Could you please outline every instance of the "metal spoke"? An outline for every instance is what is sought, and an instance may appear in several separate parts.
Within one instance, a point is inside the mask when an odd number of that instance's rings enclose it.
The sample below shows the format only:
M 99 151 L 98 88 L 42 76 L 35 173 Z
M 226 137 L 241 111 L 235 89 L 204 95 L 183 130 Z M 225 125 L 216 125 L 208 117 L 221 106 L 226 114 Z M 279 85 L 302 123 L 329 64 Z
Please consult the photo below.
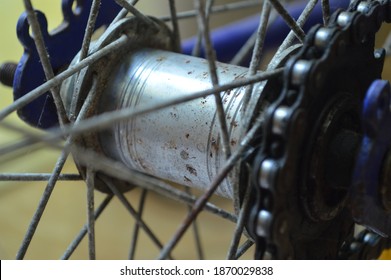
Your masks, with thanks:
M 254 243 L 255 242 L 249 239 L 244 243 L 243 244 L 240 248 L 239 248 L 235 257 L 236 261 L 238 259 L 252 247 Z
M 34 138 L 30 138 L 29 140 L 28 138 L 14 144 L 10 144 L 9 146 L 5 146 L 4 148 L 0 148 L 0 164 L 6 164 L 21 157 L 22 157 L 26 156 L 26 152 L 31 153 L 35 152 L 41 149 L 46 147 L 47 144 L 38 139 Z M 62 150 L 63 146 L 59 144 L 53 143 L 51 143 L 50 146 L 59 150 Z
M 283 68 L 280 68 L 255 75 L 251 77 L 245 78 L 228 83 L 224 85 L 220 85 L 210 89 L 203 90 L 187 96 L 183 96 L 157 104 L 140 106 L 137 108 L 127 108 L 102 114 L 88 119 L 77 125 L 65 127 L 60 131 L 50 133 L 41 140 L 45 141 L 59 139 L 68 134 L 80 134 L 89 131 L 89 132 L 106 128 L 115 123 L 138 116 L 149 113 L 175 105 L 181 104 L 195 99 L 205 97 L 216 93 L 262 81 L 281 75 L 283 72 Z
M 260 18 L 260 21 L 257 32 L 257 36 L 254 47 L 251 60 L 249 69 L 248 76 L 254 76 L 259 68 L 261 60 L 261 57 L 263 49 L 265 37 L 271 11 L 271 6 L 268 0 L 264 2 Z M 243 101 L 243 106 L 245 112 L 250 101 L 253 90 L 253 83 L 246 88 L 246 89 Z
M 257 38 L 257 31 L 251 35 L 245 43 L 231 60 L 229 63 L 232 64 L 237 65 L 241 65 L 249 54 L 253 50 L 255 42 Z
M 329 0 L 322 0 L 321 2 L 322 6 L 323 20 L 324 25 L 327 25 L 329 21 L 330 17 L 330 5 Z
M 17 151 L 20 149 L 41 141 L 42 141 L 42 137 L 39 136 L 23 128 L 17 127 L 11 124 L 7 124 L 4 122 L 0 122 L 0 125 L 5 127 L 10 130 L 15 131 L 19 133 L 25 134 L 28 138 L 21 141 L 13 144 L 10 146 L 0 149 L 0 155 L 4 155 L 11 152 Z M 76 120 L 73 125 L 77 125 L 80 121 L 84 119 L 87 113 L 90 109 L 94 102 L 97 83 L 96 79 L 93 79 L 93 81 L 91 89 L 87 96 L 79 113 Z M 45 143 L 55 148 L 64 149 L 68 149 L 67 146 L 72 140 L 68 140 L 68 144 L 65 145 L 65 147 L 58 145 L 57 141 L 62 139 L 53 139 Z
M 208 61 L 209 69 L 211 80 L 213 87 L 217 87 L 219 83 L 217 73 L 215 52 L 212 46 L 210 35 L 209 26 L 205 12 L 205 6 L 203 0 L 195 0 L 195 5 L 198 9 L 199 15 L 197 18 L 200 29 L 203 35 L 203 41 L 204 41 L 206 57 Z M 217 113 L 222 141 L 223 147 L 223 151 L 227 159 L 230 156 L 231 152 L 229 141 L 229 137 L 225 113 L 224 111 L 222 99 L 219 92 L 214 94 Z
M 94 170 L 93 170 L 89 167 L 87 167 L 86 177 L 87 193 L 87 216 L 88 220 L 87 225 L 88 238 L 89 258 L 91 260 L 95 260 L 96 258 L 95 239 L 95 219 L 94 210 L 95 206 L 94 198 L 95 174 Z
M 266 32 L 269 22 L 271 11 L 271 6 L 269 2 L 270 1 L 264 1 L 264 2 L 260 18 L 260 21 L 257 32 L 257 36 L 255 44 L 253 51 L 252 58 L 250 64 L 249 71 L 249 75 L 255 75 L 260 65 L 261 57 L 264 45 L 265 38 L 266 34 Z
M 132 3 L 128 2 L 128 0 L 115 0 L 117 3 L 118 4 L 125 8 L 127 11 L 131 13 L 138 18 L 143 21 L 151 27 L 157 29 L 156 24 L 153 20 L 143 14 L 137 9 L 134 7 Z
M 42 196 L 37 209 L 31 221 L 21 246 L 17 254 L 16 259 L 23 259 L 27 251 L 42 216 L 52 192 L 56 184 L 62 170 L 70 152 L 68 147 L 70 147 L 74 139 L 71 135 L 66 142 L 65 147 L 62 151 L 60 156 L 50 177 L 48 183 Z M 93 93 L 95 92 L 97 84 L 95 78 L 91 90 L 89 93 L 85 102 L 82 107 L 77 119 L 75 123 L 77 123 L 84 118 L 86 113 L 91 105 L 95 95 Z
M 6 107 L 0 111 L 0 121 L 12 113 L 28 104 L 37 98 L 45 93 L 52 88 L 60 85 L 63 81 L 79 71 L 84 68 L 97 61 L 103 57 L 125 46 L 128 42 L 128 38 L 126 35 L 122 35 L 119 39 L 111 43 L 105 47 L 81 61 L 81 62 L 70 67 L 66 70 L 53 78 L 44 83 L 40 86 L 15 101 L 10 105 Z
M 132 238 L 129 255 L 129 260 L 134 260 L 139 233 L 140 229 L 140 225 L 136 222 L 132 236 Z M 139 217 L 140 220 L 142 217 L 142 215 L 145 207 L 145 203 L 148 192 L 148 190 L 144 189 L 143 188 L 140 198 L 139 207 L 138 211 Z
M 35 142 L 39 142 L 42 137 L 42 131 L 40 130 L 35 130 L 37 129 L 32 130 L 29 128 L 24 127 L 20 127 L 20 126 L 11 121 L 2 121 L 0 124 L 1 127 L 10 131 L 11 132 L 15 132 L 21 135 L 22 136 L 26 136 L 28 135 L 30 139 L 34 139 L 38 141 Z M 25 139 L 22 141 L 14 143 L 14 146 L 22 148 L 28 146 L 32 144 L 30 141 L 24 141 L 29 139 Z M 54 146 L 60 147 L 62 146 L 58 145 L 58 141 L 55 141 L 51 144 Z M 1 148 L 0 151 L 1 151 L 5 148 Z M 2 153 L 0 154 L 4 154 L 6 153 Z
M 86 28 L 81 50 L 79 58 L 80 61 L 87 57 L 90 47 L 91 39 L 95 28 L 95 24 L 97 19 L 101 3 L 101 0 L 93 0 Z
M 298 37 L 297 35 L 297 31 L 291 30 L 290 32 L 275 54 L 272 60 L 269 64 L 267 69 L 271 69 L 275 66 L 275 61 L 279 58 L 280 54 L 290 46 L 291 46 L 295 36 Z M 301 28 L 307 20 L 318 1 L 319 0 L 315 0 L 313 1 L 309 1 L 307 5 L 301 14 L 296 24 Z M 250 247 L 253 243 L 253 241 L 249 240 L 242 246 Z M 277 3 L 279 1 L 270 0 L 271 2 L 275 2 Z M 237 255 L 238 255 L 239 258 L 239 252 Z
M 199 260 L 203 260 L 204 258 L 204 254 L 199 231 L 197 219 L 193 223 L 193 232 L 195 244 L 196 249 L 198 258 Z M 191 190 L 189 187 L 185 187 L 186 191 L 190 196 L 191 194 Z M 192 206 L 190 205 L 188 205 L 189 212 L 193 211 L 192 210 Z
M 46 48 L 41 28 L 36 15 L 34 9 L 30 0 L 24 0 L 24 4 L 28 19 L 29 25 L 30 25 L 37 51 L 47 80 L 51 80 L 55 75 L 49 58 L 49 54 Z M 60 92 L 59 87 L 55 86 L 51 90 L 52 95 L 57 111 L 59 118 L 60 124 L 65 124 L 69 122 L 65 109 L 64 105 L 60 96 Z
M 251 0 L 247 1 L 240 1 L 232 3 L 220 5 L 212 7 L 211 12 L 211 13 L 215 14 L 224 12 L 229 11 L 241 10 L 242 9 L 251 8 L 259 5 L 262 1 L 258 0 Z M 197 10 L 188 10 L 190 11 L 178 12 L 177 14 L 177 18 L 180 19 L 185 19 L 195 17 L 199 14 Z M 172 16 L 169 15 L 165 16 L 159 17 L 160 20 L 165 21 L 171 21 L 171 17 Z
M 257 38 L 258 30 L 257 30 L 250 36 L 246 42 L 235 55 L 231 60 L 229 63 L 232 64 L 237 65 L 241 65 L 244 61 L 254 49 L 254 46 Z M 271 11 L 271 15 L 269 17 L 269 21 L 268 26 L 277 19 L 277 15 L 278 15 L 275 11 Z
M 32 218 L 29 226 L 25 236 L 22 242 L 22 244 L 17 253 L 16 259 L 23 259 L 28 249 L 44 211 L 55 186 L 58 178 L 63 167 L 65 163 L 69 153 L 68 151 L 63 151 L 58 159 L 54 169 L 47 185 L 41 198 L 38 206 Z
M 237 252 L 241 236 L 242 236 L 245 224 L 247 218 L 249 213 L 250 203 L 251 188 L 248 184 L 243 200 L 242 207 L 239 214 L 238 219 L 232 240 L 231 239 L 231 244 L 227 255 L 227 259 L 232 260 L 230 259 L 235 259 Z
M 77 160 L 86 165 L 90 164 L 96 171 L 100 171 L 115 178 L 119 179 L 148 190 L 153 191 L 161 195 L 179 202 L 192 206 L 197 201 L 194 197 L 189 195 L 184 192 L 172 187 L 163 181 L 128 168 L 120 163 L 98 154 L 92 151 L 76 147 L 72 147 L 73 153 L 77 155 Z M 220 208 L 209 202 L 205 206 L 205 210 L 222 218 L 234 223 L 238 222 L 236 216 Z
M 126 108 L 119 110 L 105 113 L 92 117 L 77 124 L 65 126 L 61 129 L 53 129 L 41 137 L 29 137 L 29 132 L 25 131 L 28 139 L 21 140 L 24 142 L 28 140 L 29 144 L 33 144 L 39 141 L 52 145 L 53 141 L 59 140 L 68 135 L 78 135 L 83 133 L 101 130 L 110 126 L 115 123 L 149 113 L 175 105 L 187 102 L 195 99 L 205 97 L 220 92 L 262 81 L 281 75 L 284 69 L 282 68 L 278 68 L 246 78 L 236 80 L 232 82 L 209 89 L 197 92 L 191 95 L 183 96 L 157 104 L 140 106 L 137 108 Z M 8 147 L 3 148 L 9 152 Z M 3 155 L 2 151 L 0 149 L 0 155 Z M 87 60 L 90 56 L 83 61 Z
M 294 32 L 290 31 L 286 38 L 284 40 L 282 44 L 280 45 L 273 58 L 268 65 L 267 69 L 270 70 L 274 68 L 275 68 L 275 64 L 276 60 L 278 60 L 282 52 L 286 50 L 289 46 L 291 46 L 293 42 L 296 37 Z M 310 0 L 304 9 L 297 21 L 298 25 L 301 27 L 303 27 L 305 23 L 308 19 L 319 0 Z
M 181 38 L 180 34 L 178 21 L 177 14 L 176 5 L 176 1 L 174 0 L 169 0 L 169 5 L 170 9 L 171 19 L 173 29 L 172 34 L 173 32 L 173 37 L 175 38 L 175 42 L 178 46 L 178 49 L 180 46 Z
M 305 34 L 302 28 L 296 21 L 288 12 L 280 2 L 279 0 L 268 0 L 273 6 L 276 11 L 278 12 L 300 41 L 303 42 L 305 35 Z
M 162 244 L 159 240 L 146 223 L 142 220 L 137 212 L 122 193 L 116 188 L 112 182 L 103 178 L 101 178 L 113 193 L 121 202 L 135 220 L 139 226 L 140 226 L 155 245 L 160 249 L 164 248 Z M 165 256 L 168 257 L 172 259 L 170 255 Z
M 199 29 L 197 33 L 197 37 L 196 42 L 194 45 L 191 55 L 193 56 L 197 56 L 197 57 L 201 55 L 201 49 L 203 37 L 203 33 L 201 29 Z M 214 0 L 208 0 L 206 4 L 205 11 L 205 16 L 207 23 L 209 20 L 210 13 L 214 3 Z
M 62 260 L 66 260 L 69 259 L 84 237 L 87 233 L 88 229 L 88 224 L 86 223 L 81 230 L 74 240 L 71 243 L 66 250 L 61 258 Z M 107 206 L 113 197 L 111 194 L 106 196 L 106 197 L 99 206 L 96 210 L 94 214 L 95 218 L 96 221 Z
M 258 131 L 262 124 L 261 119 L 257 119 L 253 126 L 247 134 L 242 140 L 238 148 L 224 164 L 218 173 L 213 180 L 208 189 L 196 202 L 191 213 L 189 213 L 183 222 L 177 230 L 173 236 L 163 249 L 160 254 L 159 259 L 165 259 L 185 233 L 190 225 L 195 219 L 201 211 L 209 199 L 213 194 L 221 182 L 225 179 L 228 174 L 236 164 L 246 152 L 250 143 L 254 138 L 255 135 Z
M 97 154 L 87 155 L 82 156 L 85 151 L 76 150 L 76 152 L 79 156 L 78 160 L 84 160 L 85 164 L 90 164 L 97 170 L 109 172 L 111 176 L 133 183 L 135 183 L 140 186 L 147 189 L 158 193 L 166 197 L 188 205 L 193 205 L 196 199 L 181 191 L 160 180 L 130 170 L 124 167 L 119 168 L 118 162 L 109 161 L 109 159 Z M 205 206 L 205 210 L 222 218 L 230 221 L 236 224 L 236 216 L 210 203 Z M 58 148 L 58 146 L 52 141 L 44 142 L 53 147 Z M 134 178 L 143 178 L 139 180 L 134 181 Z M 87 101 L 84 103 L 87 105 L 92 101 Z M 29 130 L 24 132 L 29 136 Z M 12 129 L 12 125 L 8 128 Z
M 128 13 L 128 10 L 124 8 L 122 8 L 122 9 L 111 23 L 109 26 L 109 27 L 113 25 L 120 20 L 126 17 Z
M 120 20 L 126 17 L 128 13 L 128 10 L 124 8 L 122 8 L 122 9 L 111 23 L 109 26 L 109 27 L 113 25 Z M 134 6 L 139 0 L 133 0 L 130 4 Z
M 50 173 L 3 173 L 1 174 L 0 175 L 0 181 L 47 181 L 50 179 L 51 175 Z M 58 178 L 58 181 L 79 181 L 84 179 L 78 174 L 60 174 Z

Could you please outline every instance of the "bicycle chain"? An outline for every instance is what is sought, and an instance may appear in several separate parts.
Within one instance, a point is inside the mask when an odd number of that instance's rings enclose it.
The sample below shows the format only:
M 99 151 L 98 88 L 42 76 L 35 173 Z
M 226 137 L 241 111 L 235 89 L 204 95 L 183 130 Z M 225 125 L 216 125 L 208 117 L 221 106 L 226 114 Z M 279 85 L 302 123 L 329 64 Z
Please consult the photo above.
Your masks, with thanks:
M 288 61 L 283 79 L 283 87 L 281 93 L 270 105 L 265 115 L 262 145 L 253 162 L 252 181 L 256 196 L 249 219 L 249 229 L 253 234 L 256 245 L 256 258 L 262 259 L 266 251 L 270 253 L 272 258 L 282 259 L 297 258 L 337 258 L 342 247 L 349 243 L 344 240 L 352 240 L 354 222 L 345 207 L 344 200 L 325 216 L 308 206 L 308 196 L 311 191 L 302 186 L 309 182 L 303 182 L 298 174 L 302 173 L 308 157 L 304 151 L 308 150 L 309 141 L 318 130 L 320 120 L 324 118 L 322 114 L 327 103 L 335 104 L 345 97 L 353 102 L 361 102 L 370 83 L 375 79 L 380 78 L 384 61 L 384 52 L 374 50 L 375 35 L 384 21 L 391 22 L 391 0 L 381 1 L 354 1 L 347 10 L 334 12 L 327 26 L 316 26 L 310 30 L 301 50 Z M 317 252 L 310 252 L 315 247 Z
M 383 238 L 379 235 L 367 229 L 365 229 L 359 233 L 357 237 L 351 238 L 344 243 L 340 250 L 338 254 L 338 259 L 347 259 L 351 260 L 356 259 L 374 259 L 378 258 L 384 249 L 391 249 L 391 239 L 387 239 Z

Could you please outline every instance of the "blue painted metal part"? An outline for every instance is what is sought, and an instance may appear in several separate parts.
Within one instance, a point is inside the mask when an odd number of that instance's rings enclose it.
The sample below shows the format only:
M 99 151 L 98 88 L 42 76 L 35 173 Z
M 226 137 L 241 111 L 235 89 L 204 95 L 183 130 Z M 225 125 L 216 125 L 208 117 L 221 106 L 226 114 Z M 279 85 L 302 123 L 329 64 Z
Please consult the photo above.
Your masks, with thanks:
M 58 72 L 66 68 L 81 48 L 85 29 L 88 19 L 92 0 L 78 0 L 76 8 L 73 10 L 73 3 L 77 0 L 62 0 L 62 9 L 64 18 L 63 23 L 49 34 L 47 20 L 44 14 L 38 11 L 36 12 L 53 69 Z M 17 28 L 17 35 L 24 48 L 24 53 L 19 63 L 16 71 L 13 85 L 14 91 L 14 99 L 16 100 L 42 84 L 46 79 L 34 42 L 30 35 L 30 29 L 26 13 L 23 13 L 18 21 Z M 49 128 L 58 124 L 58 119 L 55 106 L 51 96 L 48 92 L 42 96 L 18 111 L 18 115 L 26 122 L 33 126 L 41 128 Z M 96 29 L 109 24 L 122 8 L 113 1 L 102 1 L 101 9 L 96 24 Z
M 353 175 L 353 184 L 351 192 L 353 216 L 357 222 L 367 226 L 376 232 L 383 236 L 391 236 L 391 211 L 387 211 L 381 206 L 379 189 L 382 165 L 385 157 L 390 147 L 391 139 L 391 89 L 388 81 L 380 80 L 376 80 L 371 85 L 367 92 L 363 103 L 362 120 L 364 135 L 356 162 L 355 169 Z
M 258 28 L 260 17 L 257 15 L 216 29 L 211 32 L 211 36 L 214 47 L 216 51 L 217 60 L 224 62 L 229 62 L 251 36 Z M 289 32 L 291 30 L 280 16 L 272 23 L 267 32 L 265 40 L 265 49 L 270 49 L 280 45 Z M 320 0 L 304 26 L 304 30 L 308 30 L 314 25 L 322 22 L 322 9 L 321 9 Z M 301 1 L 298 3 L 290 4 L 287 8 L 290 14 L 296 19 L 299 17 L 308 1 Z M 190 55 L 198 38 L 194 37 L 184 41 L 182 44 L 182 52 Z M 339 8 L 345 8 L 349 6 L 349 0 L 330 0 L 330 9 L 332 13 Z M 248 66 L 250 57 L 249 56 L 241 66 Z M 204 56 L 203 52 L 200 56 Z

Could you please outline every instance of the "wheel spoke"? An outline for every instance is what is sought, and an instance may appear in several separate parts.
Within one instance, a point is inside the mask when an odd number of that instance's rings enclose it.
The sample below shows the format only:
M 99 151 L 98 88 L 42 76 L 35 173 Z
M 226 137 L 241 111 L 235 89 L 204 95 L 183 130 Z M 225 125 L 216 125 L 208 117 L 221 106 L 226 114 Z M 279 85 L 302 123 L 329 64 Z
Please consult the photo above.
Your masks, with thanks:
M 248 76 L 254 76 L 258 70 L 260 66 L 262 52 L 264 44 L 265 37 L 271 11 L 271 6 L 268 0 L 264 2 L 261 14 L 259 26 L 258 25 L 257 35 L 253 51 L 249 69 Z M 246 88 L 246 89 L 243 101 L 243 106 L 245 112 L 250 101 L 253 90 L 253 83 Z
M 32 219 L 21 246 L 17 254 L 16 259 L 23 259 L 27 251 L 45 209 L 52 192 L 55 186 L 69 154 L 69 148 L 74 140 L 73 136 L 69 137 L 61 154 L 49 179 L 48 183 L 42 196 L 37 209 Z M 93 93 L 95 92 L 97 84 L 95 80 L 94 80 L 91 91 L 90 91 L 84 104 L 83 105 L 81 110 L 75 123 L 79 122 L 84 118 L 86 113 L 92 104 L 95 96 Z
M 82 240 L 87 233 L 88 231 L 88 224 L 86 223 L 81 230 L 74 240 L 71 243 L 66 250 L 61 258 L 62 260 L 66 260 L 70 258 L 73 253 L 79 245 Z M 107 206 L 113 197 L 113 195 L 107 195 L 106 197 L 95 211 L 94 216 L 96 221 Z
M 22 157 L 26 156 L 26 150 L 30 153 L 35 152 L 45 147 L 46 145 L 39 140 L 34 138 L 27 138 L 27 139 L 14 143 L 16 144 L 11 144 L 0 149 L 0 164 L 5 164 Z M 60 144 L 56 143 L 52 143 L 50 147 L 62 150 L 63 147 Z
M 290 31 L 286 38 L 284 40 L 282 44 L 280 45 L 273 58 L 270 62 L 267 68 L 269 70 L 273 69 L 276 61 L 280 56 L 282 52 L 286 50 L 289 46 L 291 46 L 293 42 L 296 37 L 295 32 L 291 31 Z M 318 2 L 318 0 L 310 0 L 299 17 L 297 21 L 297 24 L 301 27 L 303 27 L 305 23 L 308 19 L 312 12 Z
M 156 24 L 155 22 L 148 17 L 146 16 L 137 9 L 136 9 L 132 3 L 127 0 L 115 0 L 115 1 L 129 12 L 133 14 L 133 15 L 147 24 L 152 28 L 153 28 L 157 29 Z
M 80 61 L 87 57 L 90 47 L 91 40 L 93 33 L 95 29 L 95 26 L 99 11 L 101 3 L 101 0 L 93 0 L 86 28 L 81 50 L 79 58 Z
M 247 217 L 248 217 L 250 205 L 250 200 L 251 190 L 252 192 L 250 185 L 248 185 L 245 194 L 240 212 L 238 218 L 238 220 L 231 243 L 227 256 L 227 260 L 235 259 L 237 254 L 239 243 L 243 232 Z
M 220 5 L 217 5 L 213 7 L 212 6 L 211 13 L 214 14 L 230 11 L 233 11 L 250 8 L 260 5 L 259 4 L 263 2 L 259 0 L 250 0 L 248 1 L 240 1 L 232 3 Z M 195 10 L 188 10 L 190 11 L 178 12 L 177 14 L 177 18 L 180 19 L 185 19 L 190 18 L 197 17 L 199 11 Z M 160 20 L 165 21 L 171 21 L 171 16 L 169 15 L 170 16 L 165 16 L 159 17 Z
M 259 118 L 254 124 L 252 128 L 242 140 L 238 148 L 225 163 L 220 170 L 216 176 L 213 180 L 208 189 L 196 202 L 191 213 L 189 213 L 183 223 L 179 227 L 173 236 L 163 249 L 160 254 L 159 259 L 165 259 L 185 233 L 190 225 L 192 221 L 194 221 L 209 199 L 214 193 L 221 182 L 225 179 L 228 174 L 245 153 L 250 143 L 254 138 L 255 134 L 262 125 L 262 122 Z
M 82 148 L 73 147 L 72 153 L 77 156 L 77 160 L 82 164 L 86 165 L 90 164 L 96 171 L 100 171 L 115 178 L 119 179 L 148 190 L 153 191 L 161 195 L 174 200 L 191 206 L 195 204 L 196 200 L 193 196 L 190 196 L 184 192 L 172 187 L 160 179 L 155 178 L 133 170 L 126 167 L 120 163 L 98 154 L 90 150 L 80 149 Z M 237 221 L 236 216 L 220 208 L 209 202 L 205 206 L 205 210 L 231 222 L 236 223 Z
M 218 87 L 219 83 L 217 73 L 215 52 L 213 49 L 210 37 L 209 24 L 207 21 L 207 16 L 205 12 L 205 6 L 203 0 L 195 0 L 196 6 L 198 9 L 198 21 L 203 38 L 205 49 L 206 57 L 208 61 L 209 68 L 209 72 L 211 77 L 211 81 L 214 88 Z M 229 142 L 229 137 L 225 113 L 224 111 L 222 99 L 219 91 L 214 94 L 218 119 L 220 127 L 220 131 L 222 139 L 223 151 L 227 159 L 231 153 Z M 209 3 L 213 3 L 212 1 Z
M 102 114 L 88 119 L 77 125 L 65 127 L 60 131 L 54 132 L 47 135 L 43 138 L 41 138 L 41 141 L 50 142 L 57 139 L 61 139 L 66 134 L 77 135 L 86 132 L 90 132 L 100 130 L 106 128 L 115 123 L 149 113 L 162 109 L 187 102 L 195 99 L 204 97 L 227 90 L 251 84 L 251 83 L 258 82 L 269 79 L 269 78 L 278 76 L 282 74 L 283 70 L 282 67 L 271 71 L 258 74 L 248 78 L 237 80 L 227 84 L 218 86 L 214 88 L 201 91 L 188 96 L 183 96 L 167 101 L 165 101 L 155 105 L 150 105 L 140 106 L 136 109 L 132 108 L 127 108 Z
M 45 93 L 52 88 L 60 85 L 63 81 L 79 71 L 84 68 L 97 61 L 103 57 L 121 48 L 128 43 L 128 39 L 126 35 L 123 35 L 117 40 L 111 43 L 105 47 L 93 54 L 92 54 L 82 61 L 81 62 L 70 67 L 66 70 L 53 78 L 44 83 L 40 86 L 15 101 L 10 105 L 6 107 L 0 111 L 0 121 L 15 111 L 20 109 L 34 100 Z
M 113 183 L 108 180 L 103 179 L 101 178 L 105 183 L 107 186 L 120 201 L 130 214 L 135 220 L 137 223 L 144 231 L 154 244 L 160 249 L 164 248 L 162 244 L 159 240 L 149 227 L 140 217 L 140 216 L 130 203 L 126 198 L 116 187 Z M 165 256 L 171 259 L 173 258 L 169 255 Z
M 254 241 L 253 241 L 249 239 L 244 243 L 243 244 L 240 248 L 239 248 L 235 257 L 236 261 L 238 259 L 245 253 L 254 245 Z
M 129 169 L 101 155 L 75 147 L 71 148 L 67 145 L 64 149 L 69 151 L 73 149 L 75 154 L 79 157 L 77 159 L 85 164 L 90 164 L 95 169 L 106 173 L 114 177 L 134 184 L 146 189 L 159 193 L 159 194 L 176 201 L 189 205 L 193 205 L 196 200 L 194 197 L 190 196 L 184 192 L 172 187 L 168 184 L 160 180 Z M 207 203 L 205 210 L 231 222 L 236 223 L 236 216 L 218 207 L 211 203 Z M 88 98 L 92 95 L 88 95 L 87 99 L 83 105 L 80 116 L 83 116 L 82 112 L 86 112 L 93 101 L 93 99 Z M 42 141 L 52 147 L 59 148 L 54 141 L 45 141 L 45 139 L 41 138 Z M 7 176 L 5 173 L 4 178 L 10 178 L 8 179 L 16 180 L 14 175 Z M 18 131 L 20 129 L 10 125 L 9 129 L 14 129 Z M 30 137 L 30 131 L 25 130 L 24 133 Z M 73 175 L 79 179 L 80 175 Z M 80 121 L 76 121 L 75 125 L 79 122 Z
M 193 225 L 193 231 L 194 241 L 197 253 L 198 258 L 199 260 L 203 260 L 204 259 L 204 255 L 203 248 L 201 242 L 200 234 L 197 220 L 194 220 Z M 186 191 L 187 194 L 191 195 L 191 190 L 189 187 L 185 187 Z M 192 206 L 190 205 L 188 205 L 189 212 L 193 211 L 192 210 Z
M 15 132 L 21 135 L 27 137 L 21 141 L 10 144 L 9 146 L 5 145 L 0 148 L 0 156 L 3 156 L 13 152 L 23 150 L 21 149 L 29 147 L 29 152 L 33 145 L 35 145 L 41 141 L 43 135 L 42 135 L 41 131 L 34 130 L 23 128 L 25 127 L 20 127 L 11 122 L 4 121 L 0 122 L 0 126 L 5 129 L 11 132 Z M 51 146 L 61 150 L 64 146 L 59 143 L 59 139 L 51 142 Z M 0 164 L 8 160 L 9 159 L 0 158 Z
M 261 57 L 264 45 L 267 27 L 268 27 L 271 13 L 271 6 L 269 2 L 270 1 L 264 1 L 264 2 L 260 18 L 260 22 L 257 31 L 257 35 L 254 48 L 253 49 L 252 58 L 250 63 L 249 74 L 250 75 L 252 76 L 256 74 L 256 73 L 260 67 Z
M 129 255 L 129 260 L 134 260 L 136 249 L 136 247 L 138 243 L 138 239 L 139 235 L 140 227 L 139 223 L 136 222 L 132 236 L 132 238 Z M 148 190 L 144 189 L 143 188 L 140 198 L 139 207 L 138 211 L 139 217 L 140 220 L 142 217 L 142 215 L 145 207 L 145 203 L 148 192 Z
M 255 42 L 257 38 L 257 31 L 250 36 L 246 42 L 231 60 L 229 63 L 232 64 L 237 65 L 241 65 L 249 54 L 253 50 Z
M 246 78 L 236 80 L 232 82 L 209 89 L 197 92 L 188 96 L 183 96 L 166 101 L 151 105 L 140 106 L 137 108 L 126 108 L 111 112 L 104 113 L 85 120 L 77 124 L 65 126 L 61 129 L 53 129 L 42 136 L 38 137 L 29 137 L 30 133 L 26 131 L 27 139 L 31 145 L 39 141 L 44 142 L 50 145 L 54 142 L 60 140 L 65 136 L 70 135 L 79 135 L 83 133 L 96 131 L 104 129 L 118 122 L 137 117 L 138 116 L 183 103 L 199 98 L 205 97 L 220 92 L 248 85 L 252 83 L 260 82 L 280 75 L 283 73 L 283 68 L 278 68 L 276 69 L 265 72 Z M 10 151 L 9 147 L 2 148 L 8 152 Z M 81 63 L 91 57 L 90 55 L 88 58 L 84 59 Z M 24 138 L 21 142 L 27 142 Z M 0 149 L 0 155 L 4 155 L 3 154 Z M 12 130 L 12 125 L 8 127 Z
M 126 17 L 128 13 L 128 10 L 124 8 L 122 8 L 122 9 L 111 23 L 110 26 L 111 26 L 120 20 Z M 139 0 L 133 0 L 130 4 L 133 6 L 135 6 Z
M 1 174 L 0 175 L 0 181 L 47 181 L 50 179 L 51 175 L 50 173 L 3 173 Z M 79 181 L 84 179 L 78 174 L 60 174 L 58 178 L 58 181 Z
M 63 151 L 61 155 L 58 159 L 54 169 L 46 187 L 42 196 L 39 203 L 38 207 L 33 216 L 25 236 L 22 242 L 22 244 L 17 253 L 16 259 L 23 259 L 28 249 L 35 232 L 40 221 L 49 199 L 51 195 L 56 184 L 57 180 L 64 165 L 68 156 L 69 152 Z
M 24 0 L 24 4 L 28 19 L 28 21 L 32 31 L 33 37 L 40 60 L 47 80 L 51 80 L 54 76 L 54 72 L 49 58 L 49 54 L 46 48 L 41 28 L 36 15 L 34 9 L 30 0 Z M 60 122 L 60 124 L 65 124 L 69 122 L 65 109 L 64 105 L 60 96 L 60 91 L 58 86 L 55 86 L 50 89 L 56 107 Z
M 302 42 L 303 42 L 305 35 L 305 34 L 302 28 L 296 21 L 289 13 L 280 2 L 279 0 L 268 0 L 273 6 L 275 10 L 279 13 L 284 20 L 294 33 L 301 43 Z
M 95 260 L 96 258 L 95 239 L 95 217 L 94 212 L 95 204 L 94 195 L 95 177 L 95 173 L 92 169 L 88 167 L 87 170 L 86 180 L 87 190 L 87 221 L 88 219 L 87 226 L 88 237 L 89 259 L 91 260 Z
M 203 37 L 203 33 L 201 29 L 199 29 L 197 33 L 197 38 L 192 51 L 191 55 L 193 56 L 197 56 L 197 57 L 201 56 L 202 43 Z M 205 11 L 205 16 L 207 23 L 209 20 L 210 13 L 214 3 L 214 0 L 208 0 L 206 4 Z
M 171 19 L 173 30 L 172 32 L 175 39 L 175 41 L 178 45 L 178 48 L 181 41 L 181 39 L 178 21 L 176 6 L 176 1 L 174 0 L 169 0 L 169 4 L 170 10 Z

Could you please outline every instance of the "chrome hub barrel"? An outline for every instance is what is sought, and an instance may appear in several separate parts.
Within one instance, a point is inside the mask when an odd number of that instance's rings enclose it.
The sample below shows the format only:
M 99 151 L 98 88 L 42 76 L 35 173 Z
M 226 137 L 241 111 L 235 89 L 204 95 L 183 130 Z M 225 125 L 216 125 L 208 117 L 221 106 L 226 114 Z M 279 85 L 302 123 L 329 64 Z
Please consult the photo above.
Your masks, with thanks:
M 100 144 L 105 154 L 124 163 L 129 167 L 157 177 L 192 187 L 206 188 L 225 161 L 214 96 L 209 96 L 177 105 L 115 124 L 109 129 L 99 133 Z M 203 59 L 160 50 L 148 49 L 140 49 L 123 58 L 120 64 L 113 70 L 107 86 L 99 102 L 99 113 L 127 108 L 134 108 L 145 105 L 149 106 L 207 89 L 212 87 L 207 60 Z M 221 93 L 228 128 L 230 149 L 235 150 L 241 138 L 243 131 L 241 117 L 241 103 L 245 88 L 238 88 Z M 246 68 L 218 63 L 218 76 L 220 84 L 227 83 L 245 76 L 248 70 Z M 216 193 L 226 197 L 233 197 L 232 185 L 234 178 L 224 180 Z

